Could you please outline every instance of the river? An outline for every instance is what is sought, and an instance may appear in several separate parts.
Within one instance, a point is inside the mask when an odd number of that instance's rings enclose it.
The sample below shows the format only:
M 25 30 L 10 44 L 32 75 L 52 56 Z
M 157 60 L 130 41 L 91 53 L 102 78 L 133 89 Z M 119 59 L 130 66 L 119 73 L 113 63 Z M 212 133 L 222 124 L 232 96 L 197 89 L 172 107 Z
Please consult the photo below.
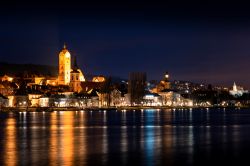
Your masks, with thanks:
M 249 160 L 250 150 L 250 109 L 161 109 L 146 109 L 144 110 L 129 110 L 73 111 L 39 112 L 0 113 L 0 165 L 61 165 L 136 165 L 143 165 L 147 166 L 160 165 L 223 165 L 227 164 L 234 165 L 240 165 Z

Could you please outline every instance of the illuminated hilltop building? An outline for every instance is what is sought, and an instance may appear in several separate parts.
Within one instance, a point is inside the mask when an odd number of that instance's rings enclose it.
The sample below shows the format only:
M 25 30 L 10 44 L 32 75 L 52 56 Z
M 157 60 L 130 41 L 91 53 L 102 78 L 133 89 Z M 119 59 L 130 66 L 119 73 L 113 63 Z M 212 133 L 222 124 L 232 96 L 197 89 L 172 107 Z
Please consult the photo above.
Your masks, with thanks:
M 59 54 L 59 69 L 58 84 L 61 85 L 71 85 L 75 83 L 76 80 L 81 82 L 85 81 L 85 80 L 84 76 L 82 72 L 77 66 L 77 64 L 74 64 L 73 70 L 71 67 L 71 55 L 67 48 L 66 47 L 65 43 L 64 46 L 62 50 Z M 76 76 L 78 77 L 74 77 L 74 79 L 72 79 L 71 74 L 74 76 L 78 75 Z M 70 83 L 73 81 L 74 83 Z M 78 80 L 75 79 L 78 78 Z M 78 72 L 77 74 L 75 73 Z
M 65 43 L 64 46 L 62 50 L 59 54 L 59 69 L 58 84 L 61 85 L 69 85 L 70 81 L 71 64 L 71 55 L 69 51 L 67 49 Z

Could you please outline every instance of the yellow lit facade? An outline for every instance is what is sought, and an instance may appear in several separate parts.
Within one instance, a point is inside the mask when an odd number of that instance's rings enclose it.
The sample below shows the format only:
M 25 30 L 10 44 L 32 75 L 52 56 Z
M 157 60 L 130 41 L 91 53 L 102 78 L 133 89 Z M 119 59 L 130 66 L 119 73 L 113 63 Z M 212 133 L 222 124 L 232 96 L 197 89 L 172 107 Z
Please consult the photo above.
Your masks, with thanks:
M 45 85 L 43 84 L 55 86 L 58 85 L 58 77 L 48 77 L 50 78 L 44 77 L 35 77 L 35 83 L 28 84 L 30 85 L 34 85 L 32 84 L 39 85 Z
M 77 69 L 77 70 L 79 73 L 79 77 L 81 82 L 84 82 L 85 80 L 85 78 L 81 70 L 82 69 Z
M 70 86 L 72 91 L 77 92 L 79 93 L 82 89 L 81 87 L 80 74 L 77 70 L 73 70 L 71 73 L 71 77 Z
M 5 75 L 0 79 L 3 81 L 7 81 L 12 82 L 14 78 L 7 75 Z
M 45 78 L 46 77 L 35 77 L 35 84 L 40 85 L 42 85 L 43 81 Z
M 77 64 L 76 57 L 74 58 L 74 62 L 72 70 L 70 73 L 70 83 L 69 85 L 72 91 L 75 92 L 79 92 L 77 93 L 81 92 L 82 88 L 81 86 L 81 82 L 85 81 L 85 79 L 83 75 L 81 70 L 79 69 Z
M 103 76 L 95 76 L 94 78 L 93 76 L 92 82 L 104 82 L 105 81 L 105 77 Z
M 46 85 L 50 85 L 54 86 L 58 85 L 58 79 L 54 78 L 51 78 L 46 80 Z
M 71 64 L 71 56 L 70 52 L 66 49 L 66 45 L 64 45 L 64 47 L 60 53 L 59 56 L 59 69 L 58 84 L 61 85 L 69 85 L 70 81 Z
M 39 98 L 43 95 L 39 94 L 28 94 L 28 98 L 31 103 L 30 102 L 31 106 L 31 107 L 35 107 L 39 106 Z

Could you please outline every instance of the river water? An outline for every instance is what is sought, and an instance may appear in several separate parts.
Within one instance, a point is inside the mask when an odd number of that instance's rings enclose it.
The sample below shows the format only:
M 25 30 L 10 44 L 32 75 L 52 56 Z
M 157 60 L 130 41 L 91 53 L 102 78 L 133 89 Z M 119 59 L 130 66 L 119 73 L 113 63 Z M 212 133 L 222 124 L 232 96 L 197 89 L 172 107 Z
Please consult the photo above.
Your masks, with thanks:
M 123 110 L 79 111 L 65 112 L 61 111 L 53 112 L 0 113 L 0 165 L 68 165 L 143 165 L 147 166 L 160 165 L 223 165 L 227 164 L 232 165 L 241 165 L 250 159 L 250 109 L 195 109 L 175 110 L 146 109 L 144 110 Z

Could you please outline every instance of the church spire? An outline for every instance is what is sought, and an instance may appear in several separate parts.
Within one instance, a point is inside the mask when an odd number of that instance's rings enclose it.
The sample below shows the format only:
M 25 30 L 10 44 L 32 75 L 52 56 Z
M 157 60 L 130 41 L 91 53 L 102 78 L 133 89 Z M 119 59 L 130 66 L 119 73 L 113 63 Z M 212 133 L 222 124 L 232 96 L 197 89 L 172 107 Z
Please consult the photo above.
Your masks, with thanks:
M 66 49 L 66 43 L 64 42 L 63 48 Z
M 233 91 L 237 91 L 237 86 L 235 82 L 234 81 L 233 87 Z

